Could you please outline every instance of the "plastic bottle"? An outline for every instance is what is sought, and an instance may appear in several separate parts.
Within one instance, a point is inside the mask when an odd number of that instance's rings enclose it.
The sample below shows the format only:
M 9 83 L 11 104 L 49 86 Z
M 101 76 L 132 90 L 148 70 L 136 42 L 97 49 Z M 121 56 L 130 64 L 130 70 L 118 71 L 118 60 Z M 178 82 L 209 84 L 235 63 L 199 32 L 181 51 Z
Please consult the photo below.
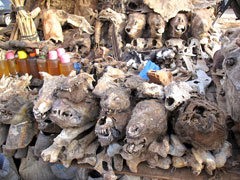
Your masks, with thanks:
M 9 76 L 9 72 L 7 62 L 6 60 L 0 60 L 0 77 L 2 77 L 5 73 L 5 76 Z
M 47 66 L 47 62 L 45 56 L 40 56 L 37 60 L 38 71 L 41 72 L 48 72 Z M 40 79 L 43 79 L 43 77 L 40 73 Z
M 57 76 L 55 75 L 60 75 L 59 66 L 59 62 L 58 58 L 57 51 L 49 51 L 48 56 L 47 64 L 48 72 L 49 74 L 53 75 Z
M 28 64 L 27 57 L 28 57 L 26 52 L 24 51 L 18 51 L 19 67 L 20 68 L 19 71 L 20 75 L 25 75 L 26 73 L 30 74 L 30 72 Z
M 63 54 L 61 57 L 61 62 L 59 66 L 60 68 L 60 73 L 66 76 L 68 76 L 73 69 L 74 71 L 73 64 L 70 60 L 70 56 L 67 54 Z
M 37 60 L 36 53 L 30 53 L 28 58 L 28 62 L 30 73 L 34 78 L 40 78 L 40 77 L 37 64 Z
M 57 54 L 59 58 L 64 54 L 65 54 L 65 49 L 63 48 L 59 48 L 55 51 L 57 51 Z
M 18 75 L 17 74 L 19 71 L 18 67 L 17 69 L 16 59 L 14 53 L 12 51 L 8 51 L 10 52 L 7 52 L 6 56 L 8 67 L 8 71 L 9 69 L 10 74 L 14 75 Z

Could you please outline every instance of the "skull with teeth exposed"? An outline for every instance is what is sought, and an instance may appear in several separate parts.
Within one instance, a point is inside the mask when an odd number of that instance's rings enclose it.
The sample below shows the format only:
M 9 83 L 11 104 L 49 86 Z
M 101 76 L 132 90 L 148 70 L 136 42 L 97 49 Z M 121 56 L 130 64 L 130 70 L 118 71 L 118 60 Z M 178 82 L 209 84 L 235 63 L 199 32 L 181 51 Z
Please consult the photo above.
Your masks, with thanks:
M 42 74 L 44 77 L 44 82 L 43 86 L 39 92 L 38 98 L 37 99 L 34 103 L 34 107 L 33 110 L 35 118 L 40 124 L 40 125 L 45 126 L 48 124 L 48 116 L 50 112 L 53 102 L 57 99 L 56 97 L 57 89 L 66 79 L 66 77 L 62 76 L 51 76 L 50 74 L 46 73 L 42 73 Z M 47 120 L 46 121 L 46 122 L 43 121 Z
M 125 129 L 128 122 L 130 118 L 131 112 L 132 111 L 128 111 L 126 112 L 122 112 L 114 114 L 109 114 L 106 116 L 101 117 L 97 122 L 95 129 L 95 132 L 98 137 L 98 141 L 100 142 L 102 146 L 106 146 L 113 142 L 118 140 L 122 138 L 125 134 Z
M 94 120 L 98 116 L 99 108 L 98 104 L 96 100 L 92 98 L 91 100 L 90 98 L 85 101 L 80 102 L 77 104 L 71 102 L 66 99 L 57 99 L 54 103 L 51 112 L 50 117 L 51 121 L 55 123 L 62 128 L 67 128 L 71 127 L 71 128 L 75 127 L 79 127 L 84 125 Z
M 150 27 L 151 35 L 154 38 L 161 38 L 163 33 L 164 33 L 166 24 L 164 20 L 160 14 L 154 13 L 150 13 L 148 14 L 148 18 L 147 20 Z
M 137 157 L 140 153 L 145 151 L 150 143 L 158 138 L 165 135 L 165 134 L 167 130 L 167 115 L 166 111 L 164 107 L 159 101 L 155 100 L 151 99 L 153 100 L 145 100 L 138 103 L 134 109 L 130 120 L 127 126 L 126 133 L 126 143 L 123 147 L 123 152 L 121 153 L 123 157 L 127 157 L 131 156 L 132 158 Z
M 182 13 L 178 13 L 174 18 L 170 20 L 169 33 L 169 37 L 172 38 L 178 38 L 182 37 L 183 34 L 187 31 L 188 25 L 188 16 L 187 18 L 186 14 Z

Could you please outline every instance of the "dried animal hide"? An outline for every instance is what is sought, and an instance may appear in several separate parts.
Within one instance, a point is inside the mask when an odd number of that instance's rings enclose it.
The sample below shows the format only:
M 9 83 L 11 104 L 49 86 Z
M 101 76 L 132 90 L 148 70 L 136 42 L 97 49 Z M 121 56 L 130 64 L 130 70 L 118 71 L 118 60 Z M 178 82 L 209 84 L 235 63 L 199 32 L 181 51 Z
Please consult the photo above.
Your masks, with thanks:
M 129 0 L 127 1 L 126 10 L 129 12 L 136 12 L 145 13 L 153 11 L 149 8 L 149 7 L 144 4 L 142 0 Z
M 6 142 L 5 149 L 10 150 L 22 149 L 28 146 L 34 136 L 38 133 L 37 124 L 36 122 L 32 121 L 27 121 L 14 125 L 12 124 L 10 127 L 8 134 L 7 140 Z
M 104 74 L 98 81 L 98 82 L 93 91 L 93 94 L 97 95 L 98 97 L 102 97 L 103 95 L 108 89 L 113 88 L 120 87 L 120 83 L 118 83 L 126 77 L 126 75 L 122 70 L 109 66 L 108 65 L 107 70 Z
M 204 150 L 214 150 L 220 148 L 225 141 L 227 134 L 226 126 L 225 121 L 225 117 L 222 111 L 220 111 L 216 105 L 212 103 L 202 99 L 196 98 L 192 98 L 185 103 L 179 110 L 179 115 L 175 122 L 174 126 L 174 130 L 178 137 L 182 142 L 188 143 L 192 145 L 196 148 L 200 148 Z
M 9 77 L 3 76 L 0 81 L 0 102 L 7 101 L 13 97 L 16 96 L 20 95 L 23 97 L 28 97 L 28 96 L 30 93 L 28 86 L 30 85 L 30 81 L 32 77 L 27 74 L 20 77 Z
M 160 138 L 164 136 L 167 130 L 167 114 L 165 109 L 163 105 L 156 100 L 151 99 L 153 100 L 145 100 L 140 102 L 136 105 L 134 109 L 130 120 L 127 126 L 126 133 L 126 143 L 123 147 L 123 151 L 129 156 L 133 158 L 139 155 L 148 148 L 149 144 L 155 140 L 155 139 Z M 148 126 L 145 125 L 148 124 Z
M 140 38 L 142 34 L 146 24 L 146 16 L 145 14 L 137 13 L 131 13 L 133 14 L 129 14 L 127 24 L 125 28 L 125 30 L 129 37 L 133 39 Z
M 157 71 L 151 70 L 147 72 L 147 76 L 149 77 L 149 81 L 150 83 L 163 84 L 161 85 L 166 86 L 168 85 L 173 81 L 173 77 L 171 73 L 171 72 L 163 70 L 161 70 Z
M 168 36 L 171 38 L 179 38 L 183 36 L 186 31 L 187 33 L 188 25 L 188 18 L 186 14 L 182 13 L 178 13 L 174 18 L 170 19 L 169 23 Z
M 56 12 L 53 10 L 46 10 L 42 12 L 43 29 L 44 35 L 45 40 L 54 40 L 56 42 L 63 42 L 63 37 L 62 28 L 57 16 Z
M 167 157 L 170 150 L 170 147 L 169 136 L 165 136 L 162 140 L 163 141 L 159 142 L 156 140 L 152 142 L 149 146 L 148 151 L 153 152 L 151 153 L 156 153 L 160 156 L 164 158 L 166 158 Z
M 168 86 L 164 87 L 165 95 L 166 96 L 165 101 L 165 106 L 169 111 L 173 111 L 174 110 L 180 105 L 186 101 L 191 98 L 191 94 L 189 93 L 193 90 L 192 89 L 187 83 L 183 82 L 178 82 L 172 81 Z
M 65 79 L 58 87 L 56 95 L 59 98 L 63 98 L 68 100 L 74 103 L 81 103 L 79 102 L 86 100 L 84 99 L 88 99 L 88 96 L 91 96 L 91 91 L 93 90 L 93 86 L 92 84 L 95 80 L 94 81 L 93 75 L 91 75 L 87 73 L 81 73 L 77 75 L 72 77 L 70 76 Z
M 65 99 L 58 99 L 54 102 L 52 107 L 50 116 L 49 116 L 51 121 L 59 126 L 59 127 L 64 128 L 69 128 L 80 127 L 86 125 L 86 124 L 94 122 L 99 114 L 99 109 L 98 102 L 94 99 L 90 99 L 90 98 L 86 100 L 81 102 L 78 102 L 78 104 L 72 103 L 72 102 Z
M 131 111 L 129 109 L 128 111 L 119 113 L 109 114 L 98 119 L 95 129 L 95 132 L 98 137 L 98 141 L 100 142 L 101 146 L 106 146 L 116 141 L 117 141 L 125 136 L 126 128 L 127 125 L 131 115 Z
M 70 50 L 71 51 L 79 53 L 82 57 L 87 57 L 85 56 L 89 55 L 91 47 L 91 42 L 90 35 L 86 33 L 82 33 L 80 29 L 78 29 L 74 28 L 76 29 L 71 29 L 66 31 L 63 33 L 64 37 L 64 42 L 62 43 L 62 47 Z
M 97 9 L 98 4 L 98 0 L 93 0 L 87 1 L 81 0 L 77 0 L 75 4 L 74 14 L 76 15 L 85 17 L 86 20 L 91 24 L 93 23 L 95 18 L 97 15 L 96 11 Z
M 209 35 L 209 31 L 212 27 L 212 22 L 213 22 L 212 18 L 214 17 L 213 13 L 213 9 L 199 9 L 194 11 L 192 17 L 191 16 L 191 21 L 190 32 L 192 36 L 198 39 L 202 39 L 204 37 L 208 37 Z
M 225 163 L 226 163 L 227 159 L 228 158 L 232 156 L 232 144 L 226 141 L 225 142 L 222 147 L 217 150 L 214 151 L 213 154 L 216 160 L 216 166 L 217 168 L 221 168 L 224 167 Z
M 150 27 L 151 35 L 152 38 L 160 38 L 160 39 L 162 38 L 162 34 L 164 33 L 166 25 L 166 23 L 160 14 L 154 13 L 150 13 L 149 12 L 147 21 Z
M 153 11 L 160 14 L 166 22 L 170 21 L 168 20 L 176 16 L 178 12 L 183 11 L 188 12 L 192 10 L 193 8 L 192 1 L 190 0 L 154 0 L 143 0 L 144 4 L 148 5 Z
M 51 10 L 47 10 L 43 11 L 42 15 L 43 21 L 43 28 L 45 40 L 49 40 L 51 39 L 55 41 L 56 42 L 61 41 L 59 42 L 63 42 L 63 34 L 61 25 L 62 25 L 66 22 L 74 26 L 74 27 L 78 27 L 80 30 L 89 34 L 93 34 L 94 32 L 93 28 L 92 27 L 87 21 L 85 18 L 80 16 L 69 14 L 62 10 L 57 10 L 49 9 Z

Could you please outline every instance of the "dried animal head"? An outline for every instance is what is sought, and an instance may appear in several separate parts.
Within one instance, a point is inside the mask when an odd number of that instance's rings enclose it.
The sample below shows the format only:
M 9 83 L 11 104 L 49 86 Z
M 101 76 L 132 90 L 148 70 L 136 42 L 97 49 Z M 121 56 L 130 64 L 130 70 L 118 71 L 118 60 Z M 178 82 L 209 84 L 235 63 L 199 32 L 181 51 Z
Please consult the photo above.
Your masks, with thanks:
M 81 73 L 76 76 L 70 77 L 72 76 L 67 77 L 63 83 L 59 86 L 58 87 L 56 96 L 59 98 L 64 98 L 74 103 L 78 103 L 84 100 L 87 96 L 91 95 L 91 91 L 93 90 L 93 86 L 92 84 L 94 80 L 93 75 L 91 75 L 87 73 Z
M 138 86 L 140 87 L 137 87 L 138 95 L 141 98 L 157 98 L 162 99 L 166 96 L 164 94 L 164 90 L 163 86 L 157 84 L 145 82 L 143 82 L 143 83 Z
M 226 101 L 227 114 L 231 116 L 233 120 L 238 122 L 240 121 L 240 117 L 238 112 L 238 108 L 240 104 L 239 94 L 240 88 L 239 80 L 240 76 L 239 70 L 240 62 L 238 54 L 239 54 L 240 50 L 240 47 L 233 52 L 228 54 L 225 58 L 223 62 L 223 68 L 225 71 L 225 75 L 223 87 L 225 93 Z
M 129 110 L 126 112 L 122 112 L 113 114 L 109 114 L 98 119 L 95 129 L 95 132 L 98 137 L 98 141 L 100 142 L 101 146 L 106 146 L 112 143 L 113 142 L 118 140 L 124 137 L 125 133 L 125 129 L 127 125 L 131 115 L 131 111 Z
M 135 106 L 131 118 L 127 126 L 126 133 L 126 143 L 123 147 L 124 152 L 134 157 L 138 156 L 140 153 L 147 149 L 150 143 L 154 140 L 161 137 L 162 136 L 164 136 L 167 130 L 167 114 L 165 109 L 163 105 L 156 100 L 145 100 L 140 102 Z
M 212 24 L 213 10 L 211 9 L 199 9 L 194 11 L 191 20 L 191 28 L 190 26 L 191 35 L 196 38 L 200 39 L 207 36 L 208 35 L 208 31 L 212 28 Z
M 43 29 L 45 40 L 54 40 L 56 42 L 61 41 L 59 42 L 63 42 L 63 37 L 62 28 L 60 23 L 58 19 L 58 17 L 55 11 L 53 10 L 44 10 L 42 14 L 43 25 Z
M 174 81 L 164 88 L 166 98 L 165 101 L 165 106 L 169 111 L 173 111 L 174 110 L 181 104 L 185 101 L 186 101 L 191 98 L 190 91 L 191 93 L 192 89 L 187 83 L 183 82 L 174 82 Z
M 116 87 L 119 87 L 120 85 L 121 80 L 125 78 L 126 75 L 125 74 L 122 70 L 109 66 L 108 65 L 107 70 L 104 74 L 98 81 L 98 82 L 93 91 L 93 95 L 94 94 L 100 97 L 103 96 L 103 95 L 108 89 Z
M 146 15 L 139 13 L 131 13 L 133 14 L 129 14 L 127 24 L 125 28 L 126 33 L 130 36 L 128 37 L 135 39 L 141 37 L 142 34 L 146 24 Z
M 120 112 L 125 111 L 129 109 L 131 104 L 130 99 L 130 90 L 126 88 L 116 87 L 117 88 L 112 88 L 107 90 L 103 95 L 101 98 L 100 104 L 101 104 L 102 111 L 109 113 L 116 112 Z
M 179 116 L 176 121 L 174 127 L 175 132 L 178 136 L 181 141 L 192 145 L 196 148 L 200 148 L 206 150 L 213 150 L 219 148 L 224 143 L 227 136 L 226 126 L 225 121 L 225 117 L 222 111 L 214 104 L 206 100 L 201 99 L 197 98 L 192 98 L 185 103 L 179 110 Z
M 97 102 L 95 99 L 91 99 L 89 98 L 84 101 L 80 102 L 77 103 L 79 104 L 72 103 L 72 102 L 65 99 L 57 99 L 53 104 L 50 116 L 50 120 L 55 123 L 62 128 L 67 128 L 80 127 L 92 122 L 96 119 L 99 114 L 99 107 Z
M 173 77 L 171 72 L 169 71 L 161 70 L 157 71 L 151 70 L 147 72 L 147 76 L 149 77 L 149 81 L 150 83 L 163 84 L 161 85 L 166 86 L 168 85 L 173 81 Z
M 188 25 L 188 18 L 186 14 L 182 13 L 178 13 L 174 18 L 169 21 L 169 32 L 168 36 L 171 38 L 179 38 L 187 31 Z
M 68 78 L 64 76 L 51 76 L 50 74 L 46 73 L 42 73 L 42 74 L 44 77 L 44 83 L 42 88 L 40 89 L 38 97 L 34 102 L 34 106 L 33 110 L 35 118 L 37 121 L 42 122 L 48 118 L 48 113 L 50 110 L 54 101 L 57 99 L 56 95 L 58 87 Z
M 150 27 L 151 35 L 152 38 L 161 38 L 163 33 L 164 33 L 165 29 L 166 23 L 160 14 L 154 13 L 150 13 L 149 12 L 147 21 Z

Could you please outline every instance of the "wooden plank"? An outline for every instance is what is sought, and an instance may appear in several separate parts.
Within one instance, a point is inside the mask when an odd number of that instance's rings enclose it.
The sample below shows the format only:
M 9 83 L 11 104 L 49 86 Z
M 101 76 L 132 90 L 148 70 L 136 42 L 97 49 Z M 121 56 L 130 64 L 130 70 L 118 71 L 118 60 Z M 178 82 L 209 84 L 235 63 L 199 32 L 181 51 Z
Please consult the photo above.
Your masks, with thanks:
M 193 175 L 191 169 L 189 168 L 175 169 L 173 168 L 166 170 L 161 169 L 157 168 L 149 168 L 146 163 L 143 163 L 139 165 L 138 169 L 138 173 L 133 173 L 125 166 L 123 170 L 121 171 L 115 171 L 116 174 L 122 175 L 126 175 L 137 176 L 155 179 L 177 180 L 208 180 L 206 179 L 213 180 L 240 180 L 240 168 L 239 166 L 232 168 L 217 170 L 213 176 L 208 175 L 203 169 L 203 172 L 198 176 Z M 73 166 L 76 166 L 81 168 L 85 168 L 93 170 L 95 169 L 91 166 L 87 164 L 78 164 L 74 163 Z

